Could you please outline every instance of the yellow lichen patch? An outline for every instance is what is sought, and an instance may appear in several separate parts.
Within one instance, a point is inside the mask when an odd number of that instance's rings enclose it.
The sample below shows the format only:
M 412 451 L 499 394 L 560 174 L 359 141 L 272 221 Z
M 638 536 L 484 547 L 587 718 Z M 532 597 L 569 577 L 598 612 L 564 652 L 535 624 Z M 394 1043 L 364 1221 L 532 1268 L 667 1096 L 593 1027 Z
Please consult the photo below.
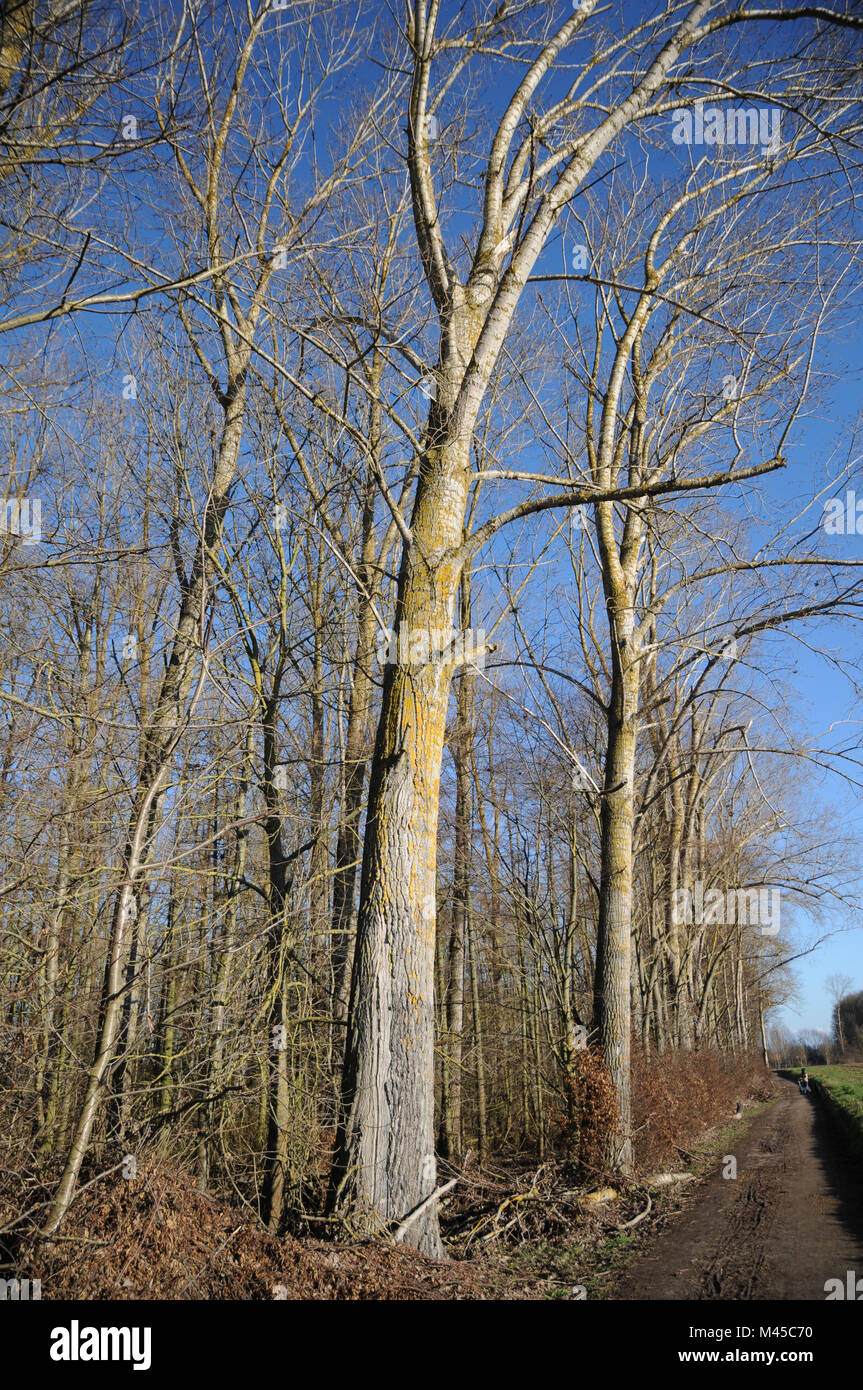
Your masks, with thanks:
M 616 1199 L 618 1195 L 616 1190 L 610 1187 L 606 1187 L 591 1193 L 584 1194 L 578 1201 L 588 1205 L 598 1205 Z

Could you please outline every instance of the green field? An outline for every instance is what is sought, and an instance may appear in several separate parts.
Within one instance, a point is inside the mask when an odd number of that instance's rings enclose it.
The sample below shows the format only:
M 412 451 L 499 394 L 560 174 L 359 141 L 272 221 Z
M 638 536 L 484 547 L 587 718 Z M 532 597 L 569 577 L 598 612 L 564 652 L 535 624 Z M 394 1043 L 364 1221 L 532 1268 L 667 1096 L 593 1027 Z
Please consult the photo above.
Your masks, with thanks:
M 856 1064 L 809 1067 L 809 1076 L 847 1139 L 850 1147 L 863 1158 L 863 1065 Z M 801 1068 L 787 1069 L 784 1074 L 795 1080 L 799 1078 Z

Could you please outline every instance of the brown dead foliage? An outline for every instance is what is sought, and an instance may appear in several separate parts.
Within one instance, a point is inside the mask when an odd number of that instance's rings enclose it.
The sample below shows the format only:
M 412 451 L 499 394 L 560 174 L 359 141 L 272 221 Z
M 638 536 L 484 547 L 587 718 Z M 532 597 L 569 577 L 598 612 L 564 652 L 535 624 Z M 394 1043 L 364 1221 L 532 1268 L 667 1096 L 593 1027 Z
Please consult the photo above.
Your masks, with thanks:
M 560 1118 L 561 1144 L 568 1159 L 580 1176 L 598 1178 L 602 1173 L 604 1140 L 615 1130 L 617 1117 L 616 1099 L 610 1075 L 598 1049 L 590 1047 L 577 1052 L 563 1083 L 564 1110 Z
M 43 1300 L 181 1300 L 270 1300 L 274 1298 L 328 1300 L 488 1298 L 481 1270 L 469 1263 L 438 1264 L 410 1250 L 380 1241 L 365 1241 L 349 1245 L 292 1237 L 275 1238 L 262 1229 L 251 1212 L 204 1195 L 185 1174 L 139 1164 L 138 1175 L 131 1181 L 114 1172 L 79 1194 L 59 1239 L 49 1250 L 25 1242 L 15 1263 L 18 1277 L 41 1278 Z
M 757 1056 L 734 1058 L 709 1050 L 658 1053 L 634 1052 L 632 1079 L 634 1150 L 637 1166 L 642 1173 L 672 1163 L 679 1166 L 679 1152 L 686 1153 L 705 1131 L 730 1119 L 738 1102 L 767 1099 L 772 1093 L 772 1075 Z

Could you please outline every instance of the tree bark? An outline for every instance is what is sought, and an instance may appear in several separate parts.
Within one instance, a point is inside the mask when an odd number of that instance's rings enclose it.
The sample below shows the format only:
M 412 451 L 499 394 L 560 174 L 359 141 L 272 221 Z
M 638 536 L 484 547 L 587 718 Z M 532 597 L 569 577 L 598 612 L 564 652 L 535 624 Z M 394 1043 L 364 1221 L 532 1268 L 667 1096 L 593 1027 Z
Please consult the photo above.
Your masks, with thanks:
M 470 892 L 472 799 L 471 788 L 471 742 L 475 675 L 471 667 L 467 665 L 458 678 L 455 734 L 452 748 L 456 777 L 455 834 L 452 919 L 449 947 L 447 1001 L 447 1033 L 443 1072 L 443 1112 L 441 1129 L 442 1155 L 452 1162 L 457 1161 L 463 1150 L 462 1114 L 462 1078 L 465 978 L 465 941 Z M 471 624 L 470 577 L 467 567 L 462 576 L 461 605 L 462 631 L 469 631 Z
M 607 742 L 600 822 L 601 887 L 598 924 L 594 997 L 600 1044 L 618 1101 L 617 1133 L 609 1142 L 605 1156 L 610 1165 L 627 1174 L 632 1168 L 630 1070 L 631 1032 L 630 997 L 632 896 L 632 849 L 634 810 L 633 787 L 636 740 L 635 720 L 638 691 L 638 667 L 632 653 L 633 629 L 631 607 L 609 605 L 612 640 L 612 680 L 607 715 Z
M 349 1202 L 360 1225 L 372 1230 L 401 1219 L 427 1198 L 435 1186 L 434 1119 L 434 990 L 436 857 L 439 787 L 452 661 L 434 654 L 443 634 L 449 634 L 458 586 L 468 481 L 469 439 L 446 437 L 441 401 L 430 411 L 430 448 L 422 463 L 411 525 L 412 542 L 403 552 L 396 609 L 396 660 L 387 666 L 370 785 L 343 1088 L 343 1108 L 337 1141 L 331 1202 Z M 408 1241 L 428 1255 L 443 1257 L 436 1204 L 409 1228 Z

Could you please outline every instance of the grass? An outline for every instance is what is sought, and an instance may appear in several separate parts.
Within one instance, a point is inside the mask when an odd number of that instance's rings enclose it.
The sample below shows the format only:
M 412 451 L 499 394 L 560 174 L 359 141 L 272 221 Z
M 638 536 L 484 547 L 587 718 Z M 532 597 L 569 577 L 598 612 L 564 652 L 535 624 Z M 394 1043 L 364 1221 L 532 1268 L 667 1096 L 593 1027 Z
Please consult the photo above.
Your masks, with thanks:
M 511 1275 L 547 1279 L 550 1285 L 539 1295 L 542 1300 L 572 1300 L 574 1287 L 584 1287 L 589 1300 L 601 1296 L 604 1281 L 611 1272 L 617 1273 L 626 1263 L 634 1242 L 635 1232 L 621 1231 L 602 1239 L 594 1245 L 577 1242 L 562 1242 L 540 1241 L 526 1245 L 509 1257 L 508 1263 Z

